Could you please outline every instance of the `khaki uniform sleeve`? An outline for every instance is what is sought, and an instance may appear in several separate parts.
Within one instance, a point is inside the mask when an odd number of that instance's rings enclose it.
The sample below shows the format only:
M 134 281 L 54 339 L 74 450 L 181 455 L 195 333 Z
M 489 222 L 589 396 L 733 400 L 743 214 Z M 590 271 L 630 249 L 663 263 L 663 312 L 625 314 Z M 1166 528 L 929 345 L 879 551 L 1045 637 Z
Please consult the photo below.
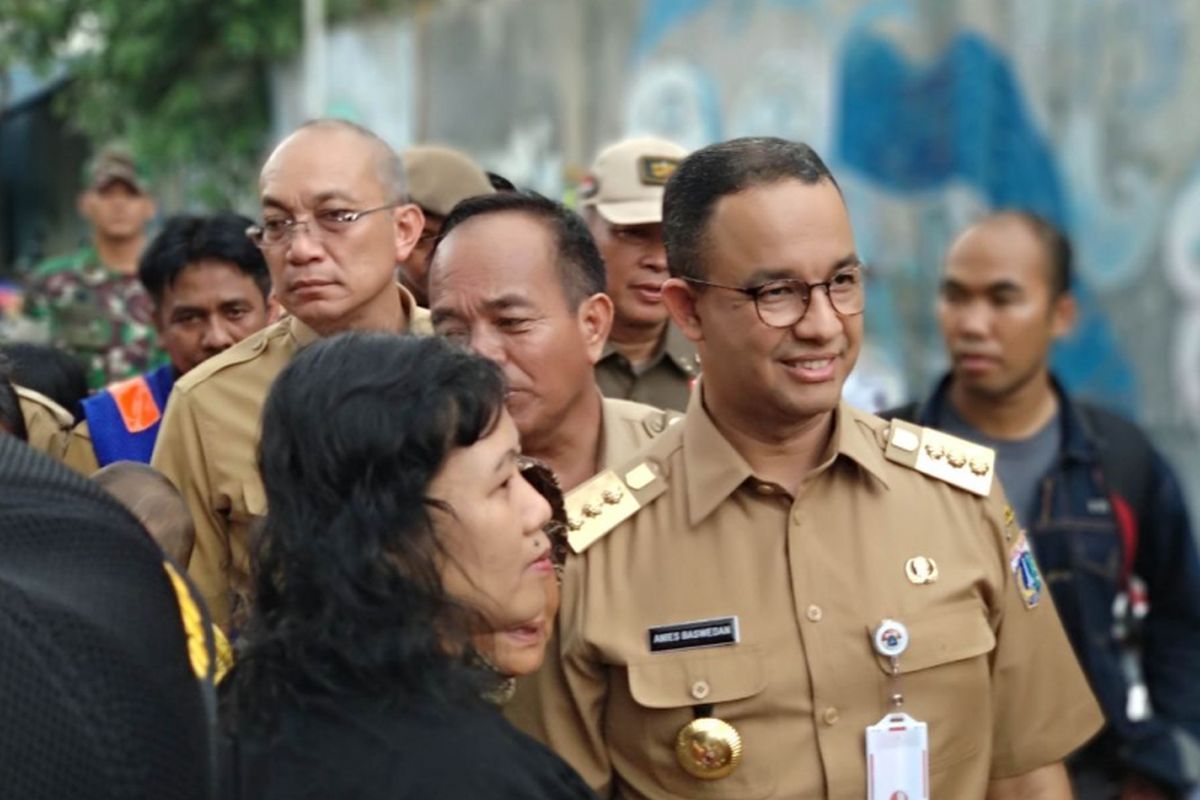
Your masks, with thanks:
M 85 477 L 91 477 L 100 467 L 94 449 L 87 421 L 83 421 L 74 427 L 69 434 L 63 461 L 67 466 Z
M 32 447 L 45 453 L 55 460 L 62 461 L 66 450 L 69 433 L 70 416 L 63 410 L 53 411 L 49 407 L 19 394 L 19 405 L 26 424 L 28 444 Z M 54 403 L 54 409 L 60 408 Z
M 608 672 L 586 645 L 582 637 L 584 563 L 582 556 L 571 556 L 563 582 L 562 603 L 556 625 L 556 634 L 546 661 L 528 687 L 538 695 L 532 707 L 536 710 L 535 729 L 527 732 L 538 738 L 572 766 L 600 797 L 607 797 L 611 791 L 612 771 L 604 738 L 604 711 L 608 690 Z
M 227 569 L 230 562 L 230 551 L 228 527 L 225 519 L 214 507 L 211 478 L 207 469 L 204 446 L 191 397 L 175 389 L 170 397 L 150 464 L 172 481 L 181 493 L 191 513 L 195 529 L 195 545 L 187 571 L 207 604 L 215 624 L 228 632 L 230 621 L 230 589 Z
M 1044 577 L 1038 603 L 1029 608 L 1010 563 L 1012 552 L 1024 535 L 1015 522 L 1005 523 L 1006 502 L 998 481 L 985 505 L 985 526 L 994 536 L 1002 563 L 1003 579 L 1001 596 L 995 599 L 992 610 L 997 642 L 992 665 L 992 696 L 994 743 L 990 779 L 1015 777 L 1064 759 L 1096 734 L 1105 721 L 1063 629 Z

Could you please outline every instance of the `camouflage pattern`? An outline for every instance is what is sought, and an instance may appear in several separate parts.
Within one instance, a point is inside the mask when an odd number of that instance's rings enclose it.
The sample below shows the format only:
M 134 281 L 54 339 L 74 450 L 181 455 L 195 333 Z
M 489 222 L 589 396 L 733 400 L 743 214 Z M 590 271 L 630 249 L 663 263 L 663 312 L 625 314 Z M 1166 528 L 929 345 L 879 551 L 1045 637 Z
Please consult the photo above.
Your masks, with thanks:
M 48 261 L 36 269 L 29 281 L 24 302 L 25 313 L 48 327 L 50 342 L 81 359 L 86 366 L 89 386 L 93 390 L 147 371 L 165 360 L 158 348 L 152 321 L 152 300 L 135 275 L 125 275 L 111 271 L 101 264 L 94 248 L 88 247 L 73 254 Z

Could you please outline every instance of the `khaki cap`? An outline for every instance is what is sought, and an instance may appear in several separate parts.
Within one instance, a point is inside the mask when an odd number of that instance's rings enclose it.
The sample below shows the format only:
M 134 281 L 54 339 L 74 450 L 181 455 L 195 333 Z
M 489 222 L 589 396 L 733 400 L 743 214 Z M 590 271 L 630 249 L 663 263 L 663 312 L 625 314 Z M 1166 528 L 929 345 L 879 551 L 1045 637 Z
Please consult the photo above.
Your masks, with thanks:
M 657 223 L 662 221 L 663 187 L 687 153 L 687 149 L 670 141 L 653 137 L 640 137 L 621 141 L 606 148 L 598 155 L 580 189 L 581 206 L 595 207 L 603 218 L 612 224 L 629 225 Z
M 133 156 L 127 151 L 118 147 L 107 147 L 95 156 L 88 166 L 87 182 L 91 190 L 100 190 L 115 182 L 122 182 L 143 195 L 148 190 L 139 173 Z
M 441 216 L 447 216 L 455 205 L 466 198 L 486 194 L 493 194 L 494 190 L 485 172 L 464 153 L 451 148 L 433 145 L 421 145 L 405 149 L 401 155 L 406 174 L 409 195 L 412 201 L 426 211 Z

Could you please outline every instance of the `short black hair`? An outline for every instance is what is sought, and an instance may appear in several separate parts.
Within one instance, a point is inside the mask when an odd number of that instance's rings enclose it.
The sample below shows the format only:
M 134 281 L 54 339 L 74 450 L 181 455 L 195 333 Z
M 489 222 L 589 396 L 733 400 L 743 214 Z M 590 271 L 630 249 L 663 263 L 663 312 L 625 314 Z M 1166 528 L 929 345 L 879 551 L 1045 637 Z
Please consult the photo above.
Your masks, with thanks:
M 253 280 L 266 298 L 272 286 L 266 262 L 260 250 L 247 236 L 246 231 L 253 223 L 246 217 L 226 212 L 208 216 L 180 215 L 169 218 L 160 232 L 147 247 L 139 261 L 138 278 L 157 304 L 161 303 L 166 289 L 172 286 L 184 269 L 198 262 L 211 259 L 231 264 Z
M 983 219 L 981 223 L 1007 218 L 1015 219 L 1026 226 L 1042 246 L 1049 269 L 1048 281 L 1052 298 L 1057 298 L 1070 291 L 1073 279 L 1073 250 L 1068 238 L 1062 230 L 1043 216 L 1025 209 L 1005 209 L 989 215 Z
M 27 428 L 20 405 L 19 397 L 11 380 L 11 362 L 0 352 L 0 433 L 6 432 L 23 441 L 28 439 Z
M 558 265 L 562 286 L 569 306 L 573 309 L 590 296 L 606 291 L 606 272 L 604 262 L 587 225 L 580 216 L 563 205 L 534 192 L 501 192 L 466 199 L 457 204 L 446 218 L 430 258 L 431 264 L 436 256 L 437 248 L 455 228 L 473 218 L 489 214 L 511 212 L 524 214 L 546 225 L 554 237 L 558 256 Z
M 83 418 L 82 402 L 89 394 L 86 366 L 77 357 L 52 345 L 23 342 L 13 342 L 0 346 L 0 353 L 9 357 L 11 370 L 10 379 L 15 384 L 37 392 L 49 398 L 71 414 L 77 423 Z
M 817 153 L 806 144 L 773 137 L 745 137 L 710 145 L 692 153 L 682 161 L 666 185 L 663 202 L 663 234 L 670 274 L 674 277 L 703 279 L 706 273 L 703 261 L 708 222 L 719 199 L 752 187 L 792 178 L 810 186 L 826 180 L 841 191 L 834 177 Z

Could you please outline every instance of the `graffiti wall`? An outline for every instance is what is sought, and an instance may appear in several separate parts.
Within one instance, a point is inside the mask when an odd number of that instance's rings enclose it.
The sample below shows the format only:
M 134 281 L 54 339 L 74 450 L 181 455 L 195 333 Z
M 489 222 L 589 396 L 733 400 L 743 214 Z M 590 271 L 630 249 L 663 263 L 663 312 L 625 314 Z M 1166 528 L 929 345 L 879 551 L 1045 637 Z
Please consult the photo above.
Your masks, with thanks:
M 996 0 L 488 0 L 434 4 L 408 19 L 342 33 L 347 62 L 388 64 L 365 95 L 352 70 L 334 64 L 330 96 L 355 97 L 357 119 L 391 132 L 399 144 L 423 138 L 457 145 L 521 184 L 570 198 L 571 186 L 598 147 L 625 134 L 654 133 L 694 146 L 739 135 L 770 134 L 805 140 L 823 154 L 843 184 L 862 252 L 875 271 L 868 315 L 869 347 L 852 388 L 861 403 L 884 403 L 925 389 L 945 366 L 932 312 L 939 260 L 953 233 L 974 215 L 990 208 L 1018 206 L 1038 211 L 1063 225 L 1076 243 L 1081 311 L 1078 327 L 1056 354 L 1056 368 L 1069 387 L 1138 417 L 1180 469 L 1196 508 L 1200 503 L 1200 119 L 1189 109 L 1200 92 L 1200 5 L 1179 0 Z

